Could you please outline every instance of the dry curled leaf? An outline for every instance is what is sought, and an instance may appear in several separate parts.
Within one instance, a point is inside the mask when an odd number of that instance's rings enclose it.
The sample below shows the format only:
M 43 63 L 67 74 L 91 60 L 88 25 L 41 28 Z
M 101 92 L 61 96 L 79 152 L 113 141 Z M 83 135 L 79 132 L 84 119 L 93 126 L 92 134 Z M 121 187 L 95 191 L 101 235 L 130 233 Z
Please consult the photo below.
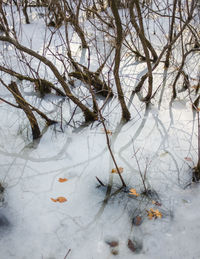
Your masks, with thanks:
M 50 199 L 54 202 L 58 202 L 62 203 L 67 201 L 68 200 L 64 197 L 59 197 L 55 199 L 53 198 Z
M 117 169 L 112 169 L 111 173 L 118 173 Z M 117 168 L 119 169 L 120 175 L 123 171 L 123 168 L 121 167 Z
M 132 188 L 129 190 L 129 195 L 133 195 L 138 197 L 139 195 L 136 191 L 136 189 Z
M 62 183 L 68 181 L 68 179 L 64 178 L 59 178 L 59 180 L 58 181 Z

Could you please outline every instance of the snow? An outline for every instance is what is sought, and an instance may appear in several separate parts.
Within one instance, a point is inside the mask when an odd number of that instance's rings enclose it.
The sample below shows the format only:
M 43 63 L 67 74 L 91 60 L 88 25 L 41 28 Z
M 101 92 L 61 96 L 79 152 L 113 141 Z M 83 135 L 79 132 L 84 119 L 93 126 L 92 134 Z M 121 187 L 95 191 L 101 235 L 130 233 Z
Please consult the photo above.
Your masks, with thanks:
M 14 142 L 10 131 L 6 132 L 2 129 L 6 143 L 1 147 L 0 156 L 2 166 L 1 181 L 5 187 L 5 203 L 0 212 L 9 222 L 8 226 L 1 230 L 0 248 L 2 258 L 37 258 L 63 258 L 70 248 L 69 258 L 112 258 L 111 251 L 113 250 L 105 241 L 110 240 L 117 240 L 119 244 L 117 258 L 133 258 L 133 252 L 127 248 L 128 239 L 134 240 L 141 249 L 135 254 L 136 258 L 197 258 L 200 254 L 200 249 L 197 243 L 199 232 L 199 188 L 198 184 L 193 184 L 187 188 L 183 188 L 189 178 L 189 167 L 184 159 L 187 155 L 192 125 L 190 110 L 172 108 L 175 116 L 174 125 L 169 128 L 164 139 L 159 133 L 157 122 L 158 117 L 163 126 L 168 128 L 170 118 L 166 117 L 167 110 L 154 118 L 155 113 L 152 109 L 148 116 L 144 127 L 136 139 L 134 136 L 141 124 L 142 118 L 135 124 L 134 120 L 123 126 L 120 132 L 115 133 L 113 128 L 113 134 L 110 138 L 114 140 L 113 147 L 114 153 L 120 166 L 124 168 L 123 176 L 129 186 L 137 189 L 140 194 L 143 190 L 136 163 L 134 158 L 133 143 L 135 148 L 142 147 L 137 154 L 141 168 L 145 167 L 146 158 L 152 160 L 147 172 L 147 178 L 151 188 L 156 191 L 162 204 L 159 209 L 163 212 L 163 219 L 148 220 L 144 211 L 152 206 L 148 200 L 139 202 L 129 197 L 128 193 L 120 192 L 105 202 L 107 187 L 97 187 L 95 176 L 99 177 L 103 182 L 112 184 L 112 194 L 121 186 L 117 175 L 109 173 L 113 166 L 106 147 L 105 136 L 101 126 L 84 128 L 78 132 L 68 129 L 63 132 L 55 132 L 54 127 L 49 128 L 35 148 L 29 147 L 22 148 L 24 144 L 21 135 L 16 136 Z M 141 226 L 132 226 L 131 222 L 136 211 L 145 217 Z M 62 196 L 67 198 L 67 203 L 54 203 L 50 199 Z M 176 163 L 180 172 L 181 185 L 178 181 Z M 61 177 L 68 178 L 67 182 L 61 183 L 57 180 Z M 191 144 L 195 146 L 196 136 Z M 6 113 L 1 111 L 1 117 Z
M 63 101 L 63 130 L 60 123 L 44 129 L 43 136 L 37 141 L 31 142 L 30 127 L 22 111 L 9 106 L 1 101 L 0 105 L 0 115 L 1 119 L 0 132 L 0 161 L 1 167 L 0 182 L 5 189 L 3 197 L 0 193 L 0 259 L 39 259 L 61 259 L 68 258 L 73 259 L 90 258 L 100 259 L 104 258 L 173 259 L 200 259 L 199 235 L 200 227 L 199 215 L 200 209 L 200 187 L 198 183 L 191 183 L 192 172 L 191 168 L 197 163 L 197 119 L 191 108 L 191 103 L 187 93 L 180 93 L 178 98 L 170 105 L 171 88 L 170 83 L 173 77 L 173 69 L 167 72 L 167 85 L 165 85 L 163 67 L 159 66 L 155 73 L 155 89 L 160 85 L 159 95 L 154 99 L 149 107 L 139 101 L 137 97 L 130 94 L 143 73 L 147 72 L 144 63 L 128 61 L 124 58 L 121 70 L 121 80 L 127 89 L 126 94 L 129 100 L 133 98 L 134 102 L 130 104 L 132 120 L 124 125 L 120 120 L 120 108 L 116 97 L 105 107 L 106 126 L 113 133 L 108 136 L 119 167 L 123 167 L 123 176 L 128 188 L 122 190 L 119 175 L 110 173 L 114 166 L 107 147 L 104 128 L 98 121 L 88 126 L 82 125 L 81 113 L 78 109 L 76 115 L 79 126 L 67 125 L 71 115 L 74 105 L 69 106 L 69 102 L 53 95 L 48 95 L 42 100 L 32 93 L 32 87 L 25 89 L 24 93 L 28 95 L 28 100 L 53 116 L 61 117 L 60 102 Z M 44 25 L 42 20 L 37 21 L 33 14 L 31 25 L 23 25 L 24 34 L 21 41 L 29 47 L 30 41 L 25 40 L 33 37 L 32 46 L 42 53 L 42 48 L 49 31 L 44 33 Z M 75 37 L 71 34 L 74 54 L 82 63 L 87 62 L 87 53 L 81 53 Z M 146 211 L 151 208 L 158 209 L 164 215 L 160 218 L 149 220 Z M 140 173 L 144 174 L 146 169 L 146 187 L 151 190 L 150 198 L 142 194 L 144 190 Z M 6 52 L 10 58 L 9 63 L 16 67 L 17 62 L 12 48 Z M 13 99 L 5 89 L 1 87 L 0 95 L 12 103 Z M 50 198 L 66 197 L 67 201 L 63 203 L 53 202 Z M 138 215 L 142 217 L 142 224 L 137 226 L 133 224 L 133 220 Z M 136 197 L 129 195 L 129 188 L 135 188 L 140 195 Z M 136 248 L 135 252 L 131 251 L 127 244 L 130 239 Z M 97 67 L 98 61 L 93 55 L 92 70 Z M 188 66 L 193 74 L 198 71 L 198 67 Z M 108 243 L 114 241 L 118 242 L 117 247 L 111 247 Z M 67 182 L 59 183 L 58 178 L 68 178 Z M 159 201 L 161 206 L 152 205 L 152 200 Z M 106 185 L 99 186 L 96 176 Z M 60 39 L 58 35 L 51 49 L 55 51 L 53 47 Z M 45 74 L 44 66 L 40 66 L 40 73 Z M 62 70 L 61 61 L 57 63 L 58 67 Z M 76 91 L 80 91 L 81 85 L 77 85 Z M 33 66 L 37 67 L 37 62 L 33 60 Z M 84 97 L 87 90 L 81 90 Z M 157 102 L 162 99 L 160 106 Z M 49 78 L 54 77 L 50 73 Z M 45 124 L 41 122 L 42 128 Z

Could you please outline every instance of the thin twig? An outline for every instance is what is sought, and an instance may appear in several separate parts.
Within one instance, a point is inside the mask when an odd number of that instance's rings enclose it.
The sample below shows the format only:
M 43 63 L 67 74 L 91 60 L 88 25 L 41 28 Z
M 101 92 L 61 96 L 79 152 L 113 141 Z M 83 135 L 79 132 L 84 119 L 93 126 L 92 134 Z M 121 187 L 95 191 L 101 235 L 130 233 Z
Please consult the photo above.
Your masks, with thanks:
M 96 176 L 97 181 L 101 184 L 99 185 L 105 186 L 103 182 Z
M 64 258 L 65 259 L 66 259 L 69 254 L 71 251 L 71 250 L 70 248 Z

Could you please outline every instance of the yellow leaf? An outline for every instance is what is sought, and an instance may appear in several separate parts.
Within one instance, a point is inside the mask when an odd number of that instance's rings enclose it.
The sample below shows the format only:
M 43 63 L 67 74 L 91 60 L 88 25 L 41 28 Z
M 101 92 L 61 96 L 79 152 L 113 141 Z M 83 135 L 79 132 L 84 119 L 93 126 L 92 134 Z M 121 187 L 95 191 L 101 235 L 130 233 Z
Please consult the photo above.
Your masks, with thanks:
M 150 211 L 148 214 L 148 218 L 151 220 L 154 216 Z
M 156 211 L 154 212 L 156 217 L 162 218 L 162 213 L 157 209 L 158 210 L 154 210 Z
M 128 191 L 130 191 L 129 194 L 129 195 L 133 195 L 138 197 L 139 195 L 136 191 L 136 189 L 132 188 Z
M 111 173 L 118 173 L 117 170 L 118 169 L 112 169 Z M 119 169 L 120 175 L 123 171 L 123 168 L 121 167 L 117 168 Z
M 156 218 L 154 219 L 158 218 L 162 218 L 162 213 L 158 210 L 159 209 L 155 210 L 151 208 L 150 208 L 149 212 L 147 209 L 146 212 L 147 210 L 147 215 L 150 220 L 153 218 Z
M 68 179 L 64 178 L 59 178 L 59 180 L 58 181 L 62 183 L 68 181 Z

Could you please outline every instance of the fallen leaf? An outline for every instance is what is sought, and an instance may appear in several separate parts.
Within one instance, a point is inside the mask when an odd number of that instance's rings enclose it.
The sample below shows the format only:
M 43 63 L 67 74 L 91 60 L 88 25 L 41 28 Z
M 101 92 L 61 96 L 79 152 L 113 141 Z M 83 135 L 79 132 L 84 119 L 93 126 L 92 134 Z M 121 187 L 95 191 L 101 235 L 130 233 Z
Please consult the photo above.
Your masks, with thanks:
M 109 134 L 112 135 L 112 131 L 108 130 L 106 131 L 108 135 Z
M 58 202 L 62 203 L 67 201 L 68 200 L 64 197 L 58 197 L 57 200 Z
M 62 183 L 68 181 L 68 179 L 64 178 L 59 178 L 59 180 L 58 181 Z
M 54 202 L 57 202 L 57 199 L 52 198 L 50 199 Z
M 138 226 L 142 224 L 142 217 L 137 215 L 137 216 L 133 218 L 133 224 L 136 226 Z
M 106 243 L 111 247 L 117 247 L 119 244 L 119 242 L 117 241 L 107 241 Z
M 52 198 L 50 199 L 54 202 L 58 202 L 62 203 L 67 201 L 68 200 L 64 197 L 59 197 L 56 199 Z
M 129 249 L 133 252 L 135 252 L 136 249 L 134 244 L 129 238 L 128 240 L 128 244 L 127 245 Z
M 150 220 L 154 217 L 153 213 L 151 211 L 147 211 L 147 214 L 149 215 L 147 215 Z
M 129 194 L 129 195 L 133 195 L 138 197 L 139 195 L 136 191 L 136 189 L 132 188 L 128 191 L 130 191 Z
M 156 218 L 154 219 L 158 218 L 162 218 L 162 213 L 158 210 L 159 209 L 155 210 L 151 208 L 150 208 L 149 212 L 147 209 L 146 212 L 147 210 L 147 215 L 150 220 L 153 218 Z
M 112 135 L 112 131 L 108 130 L 105 131 L 104 129 L 101 129 L 109 135 Z
M 152 199 L 152 204 L 156 205 L 157 206 L 162 206 L 162 204 L 157 201 L 153 200 Z
M 154 211 L 155 216 L 161 218 L 162 218 L 162 214 L 158 209 Z
M 118 173 L 117 170 L 118 169 L 112 169 L 111 173 Z M 123 171 L 123 168 L 121 167 L 117 168 L 119 169 L 120 175 Z
M 189 157 L 187 157 L 183 158 L 187 161 L 193 162 L 191 161 L 193 160 Z

